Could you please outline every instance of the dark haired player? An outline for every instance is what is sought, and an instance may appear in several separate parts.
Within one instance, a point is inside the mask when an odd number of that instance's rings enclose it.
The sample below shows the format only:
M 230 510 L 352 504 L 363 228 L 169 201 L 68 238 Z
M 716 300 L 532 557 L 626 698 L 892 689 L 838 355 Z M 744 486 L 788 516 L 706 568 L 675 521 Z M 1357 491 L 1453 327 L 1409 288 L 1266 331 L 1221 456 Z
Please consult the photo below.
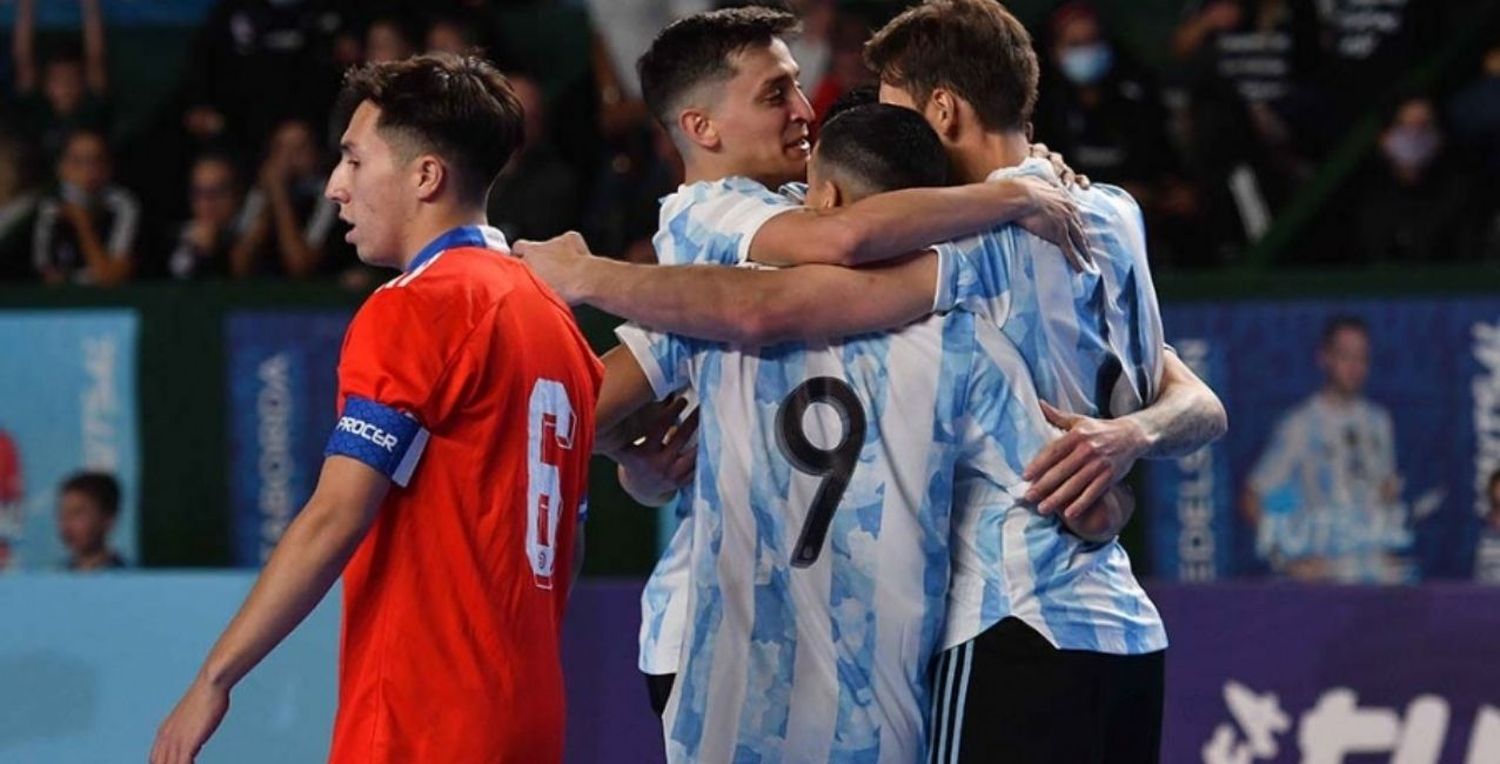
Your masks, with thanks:
M 565 306 L 508 253 L 504 238 L 484 223 L 486 192 L 520 140 L 522 113 L 503 76 L 480 60 L 437 54 L 356 69 L 346 79 L 340 103 L 351 116 L 326 193 L 339 206 L 361 260 L 404 271 L 370 296 L 349 327 L 340 361 L 340 414 L 314 494 L 282 539 L 246 601 L 213 649 L 181 702 L 161 726 L 150 759 L 157 764 L 191 761 L 227 711 L 230 689 L 302 620 L 343 572 L 344 609 L 339 702 L 330 758 L 334 762 L 560 762 L 564 738 L 563 680 L 559 657 L 562 616 L 576 555 L 600 370 Z

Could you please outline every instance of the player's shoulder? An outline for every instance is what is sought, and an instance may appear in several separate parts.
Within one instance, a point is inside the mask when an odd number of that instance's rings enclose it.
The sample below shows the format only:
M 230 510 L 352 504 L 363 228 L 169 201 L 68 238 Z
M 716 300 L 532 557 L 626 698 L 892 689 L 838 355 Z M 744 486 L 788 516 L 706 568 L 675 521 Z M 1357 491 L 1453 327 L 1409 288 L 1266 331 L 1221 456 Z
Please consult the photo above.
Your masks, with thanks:
M 431 328 L 454 327 L 459 329 L 472 323 L 496 304 L 504 301 L 511 292 L 531 281 L 530 272 L 524 265 L 501 252 L 478 247 L 456 247 L 440 251 L 427 260 L 382 284 L 367 299 L 355 320 L 379 324 L 406 321 L 419 321 Z
M 725 205 L 756 203 L 777 207 L 798 205 L 795 200 L 770 189 L 758 181 L 742 176 L 728 176 L 717 180 L 699 181 L 681 186 L 664 200 L 663 209 L 671 216 L 678 216 Z

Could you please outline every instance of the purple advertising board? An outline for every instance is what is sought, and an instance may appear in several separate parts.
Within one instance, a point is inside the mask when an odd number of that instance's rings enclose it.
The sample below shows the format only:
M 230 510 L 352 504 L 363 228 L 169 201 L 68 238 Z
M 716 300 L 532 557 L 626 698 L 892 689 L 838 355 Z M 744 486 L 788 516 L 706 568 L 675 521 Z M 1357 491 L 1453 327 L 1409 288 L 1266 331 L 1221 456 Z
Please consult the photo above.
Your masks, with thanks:
M 1500 761 L 1500 588 L 1457 584 L 1410 587 L 1353 587 L 1247 583 L 1215 585 L 1157 585 L 1149 587 L 1166 620 L 1170 639 L 1162 762 L 1215 764 L 1302 763 L 1493 764 Z M 573 594 L 565 645 L 569 711 L 568 761 L 663 761 L 660 729 L 648 707 L 644 682 L 635 668 L 640 582 L 586 583 Z

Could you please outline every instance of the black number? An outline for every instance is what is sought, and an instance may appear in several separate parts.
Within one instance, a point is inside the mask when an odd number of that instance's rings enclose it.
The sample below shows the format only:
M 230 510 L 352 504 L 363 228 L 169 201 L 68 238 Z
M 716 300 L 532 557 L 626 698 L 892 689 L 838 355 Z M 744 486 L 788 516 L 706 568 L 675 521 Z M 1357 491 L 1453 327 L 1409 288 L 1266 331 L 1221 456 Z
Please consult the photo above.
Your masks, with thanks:
M 791 559 L 793 567 L 805 568 L 815 563 L 820 556 L 833 516 L 849 483 L 863 445 L 867 422 L 863 408 L 853 389 L 845 381 L 830 377 L 817 377 L 806 381 L 785 398 L 777 415 L 776 429 L 781 450 L 795 468 L 807 474 L 824 477 L 805 520 Z M 813 403 L 829 404 L 838 412 L 844 427 L 840 442 L 831 449 L 818 448 L 810 442 L 803 428 L 804 414 Z

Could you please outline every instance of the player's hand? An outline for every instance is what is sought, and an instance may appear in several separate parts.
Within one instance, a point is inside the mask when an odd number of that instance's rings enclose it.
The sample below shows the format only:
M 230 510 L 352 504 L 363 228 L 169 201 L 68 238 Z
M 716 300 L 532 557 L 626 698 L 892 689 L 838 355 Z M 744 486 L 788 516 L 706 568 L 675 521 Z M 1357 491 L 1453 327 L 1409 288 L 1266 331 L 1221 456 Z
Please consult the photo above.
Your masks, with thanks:
M 1088 506 L 1074 519 L 1064 518 L 1064 525 L 1085 541 L 1096 543 L 1104 543 L 1118 536 L 1133 515 L 1135 508 L 1135 502 L 1132 492 L 1124 485 L 1116 485 L 1106 492 L 1100 500 Z
M 150 764 L 192 764 L 204 744 L 219 726 L 228 710 L 229 702 L 228 691 L 214 686 L 201 678 L 196 680 L 158 730 L 149 758 Z
M 695 410 L 679 423 L 679 419 L 687 404 L 683 398 L 675 398 L 642 410 L 642 416 L 628 432 L 635 434 L 628 443 L 610 452 L 609 456 L 619 464 L 622 485 L 637 501 L 649 505 L 662 505 L 693 478 L 696 467 L 696 436 L 699 420 L 699 410 Z
M 77 229 L 81 229 L 91 225 L 91 220 L 88 210 L 82 205 L 70 203 L 64 203 L 59 208 L 60 215 L 73 226 Z
M 1090 179 L 1085 175 L 1075 172 L 1066 162 L 1062 154 L 1052 151 L 1044 143 L 1032 143 L 1029 150 L 1032 157 L 1047 160 L 1052 166 L 1054 172 L 1065 187 L 1070 188 L 1088 189 L 1091 185 Z
M 593 255 L 584 239 L 578 232 L 570 231 L 543 242 L 519 240 L 512 245 L 512 253 L 527 262 L 533 271 L 570 305 L 575 305 L 582 300 L 578 286 L 582 268 Z
M 1032 211 L 1016 221 L 1022 228 L 1060 248 L 1072 267 L 1079 271 L 1084 270 L 1092 261 L 1080 214 L 1076 204 L 1067 191 L 1048 181 L 1031 177 L 1019 177 L 1010 180 L 1027 193 Z
M 1076 520 L 1084 510 L 1101 498 L 1108 489 L 1124 477 L 1149 446 L 1145 432 L 1139 424 L 1128 418 L 1102 420 L 1066 413 L 1040 402 L 1047 420 L 1064 431 L 1063 435 L 1045 446 L 1023 472 L 1023 478 L 1033 483 L 1023 498 L 1027 501 L 1037 503 L 1039 512 L 1044 515 L 1061 511 L 1065 520 Z

